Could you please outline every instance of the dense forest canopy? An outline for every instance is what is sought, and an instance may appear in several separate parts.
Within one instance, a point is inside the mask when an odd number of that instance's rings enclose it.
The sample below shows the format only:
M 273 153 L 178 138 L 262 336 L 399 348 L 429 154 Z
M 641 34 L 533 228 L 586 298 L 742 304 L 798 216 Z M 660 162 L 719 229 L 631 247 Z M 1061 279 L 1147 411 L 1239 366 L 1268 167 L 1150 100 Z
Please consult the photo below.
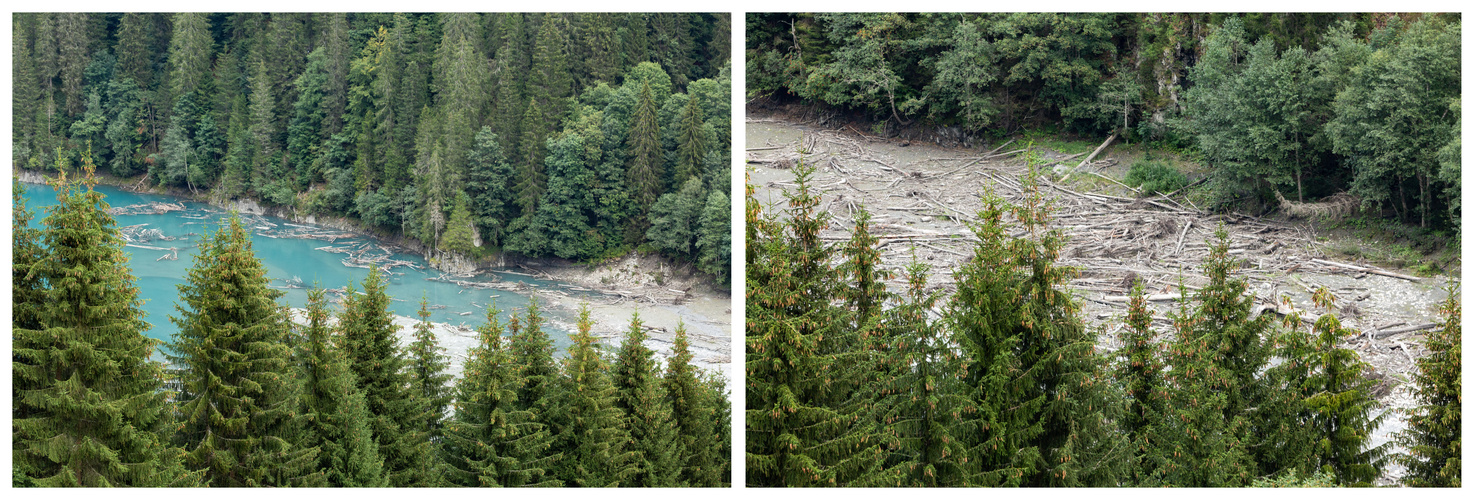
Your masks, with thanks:
M 1030 129 L 1104 136 L 1113 133 L 1197 152 L 1212 171 L 1214 196 L 1223 204 L 1252 195 L 1270 201 L 1278 191 L 1286 198 L 1307 201 L 1345 191 L 1360 198 L 1364 207 L 1391 210 L 1404 222 L 1427 227 L 1459 227 L 1460 14 L 1286 13 L 1263 14 L 1063 13 L 847 13 L 843 14 L 750 14 L 747 19 L 747 84 L 750 97 L 796 99 L 861 113 L 891 128 L 922 123 L 1002 136 Z
M 729 261 L 730 117 L 729 19 L 727 14 L 223 13 L 15 13 L 13 37 L 13 165 L 46 171 L 61 163 L 76 164 L 89 148 L 97 164 L 118 177 L 142 176 L 147 184 L 177 188 L 219 200 L 246 197 L 305 213 L 355 217 L 366 226 L 400 233 L 423 244 L 431 257 L 483 256 L 493 249 L 587 261 L 621 254 L 640 247 L 659 251 L 725 280 Z

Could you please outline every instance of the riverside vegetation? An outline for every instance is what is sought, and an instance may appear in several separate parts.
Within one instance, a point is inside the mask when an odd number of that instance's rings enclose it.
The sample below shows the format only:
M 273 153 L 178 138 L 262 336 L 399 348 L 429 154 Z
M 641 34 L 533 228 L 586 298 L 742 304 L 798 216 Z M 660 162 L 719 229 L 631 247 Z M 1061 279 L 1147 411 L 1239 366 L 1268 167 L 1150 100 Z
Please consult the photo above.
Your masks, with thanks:
M 160 186 L 218 200 L 250 198 L 300 213 L 350 217 L 379 233 L 398 233 L 421 244 L 432 262 L 486 257 L 500 250 L 527 256 L 596 261 L 638 250 L 659 252 L 726 283 L 730 258 L 730 47 L 728 14 L 318 13 L 16 13 L 13 37 L 13 165 L 54 175 L 57 155 L 76 165 L 89 148 L 98 164 L 140 186 Z
M 1460 220 L 1460 14 L 1282 13 L 1255 14 L 1099 13 L 823 13 L 819 14 L 757 13 L 747 15 L 748 94 L 760 103 L 799 99 L 825 110 L 851 111 L 876 121 L 875 132 L 896 132 L 914 124 L 938 127 L 940 137 L 1067 133 L 1138 140 L 1191 158 L 1209 169 L 1204 196 L 1219 210 L 1245 205 L 1275 207 L 1277 194 L 1301 203 L 1348 193 L 1379 218 L 1386 216 L 1428 232 L 1457 233 Z
M 1350 334 L 1330 311 L 1304 323 L 1297 311 L 1284 318 L 1257 312 L 1222 230 L 1202 265 L 1209 283 L 1190 294 L 1185 288 L 1169 332 L 1154 332 L 1140 285 L 1133 292 L 1120 351 L 1098 351 L 1096 335 L 1083 325 L 1075 297 L 1065 288 L 1076 270 L 1056 265 L 1066 235 L 1051 226 L 1051 208 L 1033 175 L 1024 178 L 1024 200 L 1015 206 L 987 191 L 971 228 L 977 241 L 965 263 L 955 270 L 956 293 L 946 298 L 927 291 L 928 267 L 915 261 L 905 269 L 905 294 L 890 294 L 867 213 L 860 209 L 848 241 L 827 244 L 818 234 L 830 223 L 809 183 L 814 168 L 800 163 L 786 209 L 776 212 L 755 200 L 751 183 L 746 200 L 747 485 L 752 486 L 1369 486 L 1391 460 L 1407 465 L 1406 485 L 1460 486 L 1460 305 L 1454 289 L 1443 306 L 1443 325 L 1431 335 L 1415 381 L 1421 402 L 1399 440 L 1411 453 L 1392 455 L 1387 444 L 1371 447 L 1368 436 L 1381 419 L 1364 362 L 1338 343 Z M 1315 293 L 1319 307 L 1335 311 L 1330 293 Z
M 310 292 L 306 325 L 293 326 L 236 216 L 204 236 L 170 318 L 180 330 L 162 351 L 168 365 L 152 357 L 159 344 L 145 336 L 138 292 L 107 204 L 96 190 L 92 157 L 84 151 L 79 181 L 62 159 L 57 166 L 58 203 L 35 229 L 16 182 L 13 207 L 13 486 L 344 486 L 722 486 L 730 473 L 730 408 L 723 380 L 691 366 L 684 330 L 678 328 L 673 355 L 663 368 L 644 345 L 645 331 L 636 315 L 617 353 L 596 344 L 585 309 L 565 359 L 556 360 L 535 299 L 522 314 L 503 315 L 490 306 L 461 378 L 451 381 L 423 301 L 412 345 L 398 346 L 380 271 L 372 271 L 334 314 L 320 289 Z

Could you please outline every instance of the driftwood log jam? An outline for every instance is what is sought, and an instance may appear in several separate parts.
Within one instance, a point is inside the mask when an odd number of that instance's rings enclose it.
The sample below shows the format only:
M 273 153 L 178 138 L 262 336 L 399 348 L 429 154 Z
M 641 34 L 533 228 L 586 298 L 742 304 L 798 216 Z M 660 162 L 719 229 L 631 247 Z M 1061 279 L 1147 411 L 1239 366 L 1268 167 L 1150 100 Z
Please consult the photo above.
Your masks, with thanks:
M 1061 179 L 1061 183 L 1067 181 L 1071 175 L 1090 162 L 1106 148 L 1117 136 L 1117 134 L 1113 133 L 1085 159 L 1081 162 Z

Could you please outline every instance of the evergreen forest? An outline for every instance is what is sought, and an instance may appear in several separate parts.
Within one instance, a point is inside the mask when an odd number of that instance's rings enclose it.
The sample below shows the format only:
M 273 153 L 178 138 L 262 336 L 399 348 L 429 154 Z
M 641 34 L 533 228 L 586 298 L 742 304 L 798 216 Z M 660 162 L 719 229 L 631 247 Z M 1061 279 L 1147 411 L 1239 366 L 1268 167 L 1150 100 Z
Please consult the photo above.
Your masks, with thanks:
M 863 208 L 855 214 L 848 240 L 826 241 L 819 234 L 832 223 L 810 181 L 816 167 L 801 163 L 781 209 L 759 203 L 749 183 L 746 198 L 746 482 L 747 486 L 1096 487 L 1370 486 L 1394 461 L 1407 467 L 1407 486 L 1460 486 L 1461 459 L 1460 302 L 1453 289 L 1413 382 L 1420 402 L 1398 440 L 1410 452 L 1393 454 L 1388 443 L 1374 445 L 1369 435 L 1386 416 L 1377 406 L 1366 364 L 1341 341 L 1357 333 L 1340 325 L 1332 295 L 1322 288 L 1313 297 L 1324 313 L 1294 312 L 1284 317 L 1258 311 L 1222 227 L 1201 266 L 1208 282 L 1194 291 L 1183 287 L 1167 331 L 1155 330 L 1138 280 L 1126 316 L 1110 320 L 1122 325 L 1118 350 L 1106 351 L 1097 344 L 1100 333 L 1084 324 L 1076 297 L 1066 286 L 1078 270 L 1056 264 L 1066 236 L 1052 219 L 1052 202 L 1042 193 L 1037 170 L 1023 180 L 1024 196 L 1012 204 L 986 187 L 970 228 L 977 242 L 953 275 L 957 291 L 945 298 L 927 287 L 932 270 L 914 257 L 899 276 L 906 285 L 889 291 L 892 273 L 880 265 L 880 243 Z
M 730 280 L 730 18 L 728 14 L 478 13 L 15 13 L 13 17 L 13 165 L 54 175 L 57 164 L 78 164 L 88 152 L 103 171 L 133 186 L 160 188 L 215 202 L 247 198 L 294 214 L 344 216 L 381 235 L 402 235 L 434 262 L 468 262 L 502 252 L 591 262 L 639 251 L 660 253 L 725 283 Z
M 1278 197 L 1305 203 L 1346 192 L 1377 217 L 1414 227 L 1458 232 L 1460 213 L 1461 19 L 1460 14 L 1282 13 L 1256 14 L 1072 13 L 846 13 L 747 15 L 747 93 L 754 100 L 804 103 L 861 116 L 879 133 L 894 134 L 909 127 L 933 128 L 986 139 L 1022 134 L 1067 134 L 1099 142 L 1110 135 L 1183 154 L 1208 169 L 1207 197 L 1216 209 L 1274 205 Z
M 431 327 L 425 299 L 410 342 L 401 342 L 389 311 L 384 278 L 376 268 L 361 283 L 350 283 L 341 306 L 329 303 L 321 287 L 311 290 L 305 313 L 294 313 L 281 303 L 251 245 L 249 232 L 234 215 L 198 239 L 199 249 L 169 316 L 180 332 L 164 346 L 146 337 L 139 290 L 105 199 L 96 190 L 93 157 L 84 150 L 78 176 L 61 160 L 57 167 L 58 202 L 37 224 L 25 206 L 19 182 L 13 182 L 12 445 L 13 487 L 110 486 L 163 487 L 491 487 L 577 486 L 720 487 L 730 482 L 731 408 L 724 378 L 693 366 L 685 330 L 678 326 L 671 357 L 663 363 L 643 344 L 647 335 L 637 314 L 619 346 L 601 346 L 592 334 L 588 310 L 583 307 L 566 356 L 557 357 L 535 298 L 525 310 L 506 314 L 491 305 L 459 378 L 447 374 L 448 357 Z

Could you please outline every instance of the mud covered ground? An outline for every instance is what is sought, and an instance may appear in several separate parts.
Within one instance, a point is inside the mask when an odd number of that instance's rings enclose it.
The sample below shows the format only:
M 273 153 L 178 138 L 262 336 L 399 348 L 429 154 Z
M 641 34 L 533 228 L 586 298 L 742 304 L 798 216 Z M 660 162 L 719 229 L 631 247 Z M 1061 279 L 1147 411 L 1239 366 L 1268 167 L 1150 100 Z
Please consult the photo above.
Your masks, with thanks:
M 1390 333 L 1439 321 L 1438 308 L 1455 276 L 1418 277 L 1407 271 L 1331 259 L 1324 250 L 1335 243 L 1304 221 L 1207 214 L 1183 199 L 1155 197 L 1142 201 L 1101 176 L 1120 180 L 1123 170 L 1109 148 L 1065 183 L 1057 180 L 1082 160 L 1047 150 L 1037 152 L 1053 170 L 1041 188 L 1054 205 L 1052 225 L 1070 237 L 1059 263 L 1082 271 L 1070 286 L 1082 306 L 1082 317 L 1100 332 L 1098 343 L 1109 352 L 1119 349 L 1129 287 L 1134 279 L 1143 279 L 1148 294 L 1159 296 L 1151 303 L 1158 332 L 1170 331 L 1166 316 L 1183 286 L 1190 292 L 1206 282 L 1201 265 L 1214 230 L 1221 226 L 1231 235 L 1231 254 L 1245 262 L 1242 275 L 1265 313 L 1298 311 L 1310 322 L 1323 312 L 1311 305 L 1311 291 L 1324 287 L 1334 294 L 1342 325 L 1364 333 L 1345 343 L 1375 368 L 1380 400 L 1389 416 L 1374 435 L 1374 443 L 1384 443 L 1405 426 L 1406 411 L 1415 406 L 1410 383 L 1415 359 L 1424 355 L 1424 330 Z M 980 196 L 986 188 L 1016 204 L 1024 198 L 1021 179 L 1027 175 L 1022 146 L 1001 143 L 954 147 L 873 136 L 847 125 L 836 131 L 751 115 L 746 126 L 749 183 L 768 214 L 781 209 L 782 191 L 794 187 L 792 168 L 798 160 L 817 167 L 810 185 L 824 195 L 819 207 L 833 219 L 821 236 L 831 242 L 847 241 L 856 209 L 863 206 L 873 215 L 873 233 L 880 238 L 883 267 L 897 271 L 888 285 L 895 293 L 903 290 L 900 271 L 914 255 L 932 268 L 931 288 L 949 296 L 955 289 L 953 275 L 978 241 L 966 227 L 981 207 Z M 1401 468 L 1389 465 L 1382 482 L 1389 485 L 1402 475 Z M 1280 305 L 1281 296 L 1289 299 L 1291 306 Z

